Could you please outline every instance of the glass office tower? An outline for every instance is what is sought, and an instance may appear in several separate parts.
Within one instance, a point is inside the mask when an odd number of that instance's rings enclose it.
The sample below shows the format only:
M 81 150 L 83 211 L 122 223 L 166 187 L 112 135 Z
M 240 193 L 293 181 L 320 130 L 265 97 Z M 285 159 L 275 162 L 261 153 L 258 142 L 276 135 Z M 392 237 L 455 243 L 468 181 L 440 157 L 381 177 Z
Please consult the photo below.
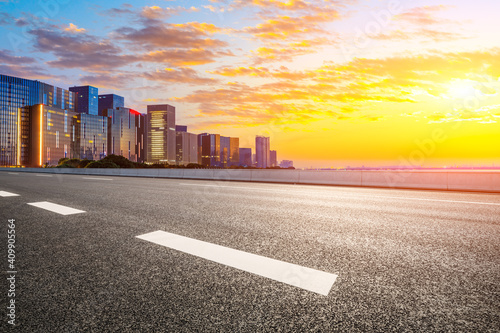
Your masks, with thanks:
M 124 107 L 124 97 L 118 95 L 112 94 L 101 94 L 103 95 L 98 95 L 98 114 L 102 116 L 103 114 L 103 110 L 110 109 L 114 109 L 120 107 Z
M 98 108 L 98 88 L 90 86 L 76 86 L 68 88 L 70 91 L 75 93 L 76 101 L 76 106 L 75 111 L 78 113 L 83 113 L 95 115 L 99 115 Z
M 256 138 L 256 142 L 255 146 L 256 150 L 256 163 L 258 168 L 266 168 L 270 166 L 270 137 L 258 136 Z
M 220 167 L 221 165 L 220 157 L 221 157 L 220 151 L 221 149 L 221 136 L 218 134 L 207 134 L 201 136 L 201 161 L 203 166 L 212 167 Z
M 23 165 L 32 167 L 51 166 L 57 165 L 60 158 L 71 157 L 71 150 L 72 142 L 76 140 L 74 133 L 73 122 L 77 115 L 76 113 L 55 107 L 51 107 L 41 104 L 26 107 L 29 117 L 29 140 L 27 140 L 29 153 L 22 161 Z
M 192 163 L 198 164 L 198 135 L 190 133 L 183 131 L 176 131 L 176 153 L 177 165 L 186 165 Z
M 242 166 L 252 166 L 252 149 L 250 148 L 239 148 L 239 165 Z
M 78 114 L 73 122 L 75 138 L 72 142 L 71 153 L 72 151 L 72 158 L 95 160 L 99 160 L 103 158 L 107 155 L 108 145 L 108 118 L 106 117 L 87 114 Z
M 70 112 L 74 110 L 74 94 L 66 90 L 42 82 L 15 77 L 4 75 L 0 75 L 0 166 L 17 166 L 26 165 L 22 162 L 29 160 L 29 143 L 30 137 L 29 126 L 30 106 L 38 104 L 43 104 L 48 107 L 56 108 Z
M 176 137 L 175 114 L 175 107 L 166 104 L 164 105 L 148 105 L 147 108 L 148 126 L 147 137 L 148 141 L 147 145 L 148 153 L 148 161 L 155 163 L 163 163 L 176 164 Z
M 145 162 L 145 127 L 146 129 L 145 115 L 131 109 L 118 107 L 119 108 L 103 110 L 104 117 L 109 117 L 108 124 L 108 133 L 107 154 L 111 154 L 120 155 L 134 162 Z

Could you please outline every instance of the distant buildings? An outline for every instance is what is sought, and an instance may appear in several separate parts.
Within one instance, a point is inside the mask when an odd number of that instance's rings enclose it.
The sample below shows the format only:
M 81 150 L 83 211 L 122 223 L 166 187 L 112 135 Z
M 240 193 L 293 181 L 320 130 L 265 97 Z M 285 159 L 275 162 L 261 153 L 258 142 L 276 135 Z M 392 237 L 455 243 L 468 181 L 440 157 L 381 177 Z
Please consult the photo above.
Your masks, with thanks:
M 176 139 L 175 116 L 175 107 L 166 104 L 164 105 L 147 105 L 148 139 L 148 161 L 154 163 L 163 163 L 176 164 Z
M 276 167 L 278 166 L 277 159 L 277 154 L 276 150 L 271 150 L 270 153 L 270 167 Z
M 257 135 L 255 143 L 256 153 L 256 164 L 258 168 L 265 168 L 270 167 L 270 137 L 258 136 Z
M 30 132 L 23 140 L 27 148 L 21 159 L 21 165 L 32 167 L 40 167 L 46 165 L 56 165 L 60 158 L 70 157 L 72 142 L 75 141 L 73 120 L 76 118 L 76 113 L 58 108 L 53 106 L 51 107 L 40 104 L 36 104 L 24 108 L 29 118 L 25 123 L 27 127 L 26 133 Z
M 99 111 L 98 100 L 98 88 L 90 86 L 77 86 L 71 87 L 68 90 L 75 93 L 76 101 L 76 106 L 75 111 L 78 113 L 82 113 L 95 115 L 99 115 L 98 109 Z
M 239 148 L 239 138 L 207 133 L 197 134 L 187 132 L 187 125 L 175 125 L 175 107 L 166 104 L 147 106 L 147 115 L 125 107 L 124 97 L 113 94 L 98 94 L 98 88 L 90 86 L 75 86 L 67 90 L 37 81 L 3 75 L 0 75 L 0 166 L 55 166 L 61 158 L 72 158 L 98 160 L 110 154 L 121 155 L 134 162 L 163 163 L 182 165 L 199 164 L 208 167 L 224 168 L 237 166 L 250 167 L 257 166 L 263 168 L 277 165 L 277 151 L 270 151 L 269 137 L 256 137 L 255 154 L 252 155 L 252 148 Z
M 221 145 L 221 136 L 218 134 L 200 134 L 199 138 L 201 138 L 201 164 L 206 167 L 220 167 L 221 165 L 220 157 L 221 157 L 220 153 Z
M 281 160 L 280 167 L 283 168 L 289 168 L 293 167 L 293 161 L 289 160 L 283 160 L 282 162 Z
M 71 156 L 63 156 L 68 157 L 81 159 L 98 160 L 103 158 L 107 155 L 108 147 L 108 117 L 80 113 L 73 118 L 72 127 L 72 131 L 69 135 L 72 137 L 71 144 Z
M 186 127 L 186 131 L 176 131 L 176 164 L 179 165 L 198 164 L 198 136 L 192 133 L 188 133 Z
M 114 109 L 120 107 L 125 107 L 124 102 L 124 97 L 118 95 L 112 94 L 105 94 L 101 95 L 98 95 L 98 113 L 99 115 L 103 115 L 103 110 L 110 109 Z
M 114 109 L 109 109 L 103 110 L 104 117 L 108 117 L 108 154 L 120 155 L 125 157 L 134 162 L 143 162 L 146 160 L 145 151 L 145 144 L 144 135 L 146 128 L 145 115 L 142 114 L 132 109 L 119 107 Z
M 241 166 L 248 167 L 252 166 L 252 149 L 250 148 L 239 148 L 239 165 Z
M 228 165 L 231 166 L 238 166 L 239 164 L 239 138 L 235 137 L 231 137 L 230 140 L 230 145 L 229 160 Z
M 47 149 L 49 141 L 43 141 L 46 131 L 47 116 L 49 108 L 60 113 L 68 112 L 66 118 L 62 115 L 62 121 L 66 120 L 70 122 L 74 109 L 74 93 L 67 90 L 37 81 L 3 75 L 0 75 L 0 166 L 19 166 L 34 165 L 39 166 L 40 159 L 30 160 L 35 150 L 39 156 L 46 156 Z M 32 142 L 35 128 L 42 132 L 42 145 L 33 146 Z M 41 113 L 43 127 L 33 125 L 34 121 L 40 122 L 39 116 Z M 53 119 L 59 118 L 60 114 L 53 115 Z M 44 105 L 41 111 L 36 105 Z M 38 117 L 34 117 L 31 111 L 36 112 Z M 41 159 L 45 161 L 46 157 Z

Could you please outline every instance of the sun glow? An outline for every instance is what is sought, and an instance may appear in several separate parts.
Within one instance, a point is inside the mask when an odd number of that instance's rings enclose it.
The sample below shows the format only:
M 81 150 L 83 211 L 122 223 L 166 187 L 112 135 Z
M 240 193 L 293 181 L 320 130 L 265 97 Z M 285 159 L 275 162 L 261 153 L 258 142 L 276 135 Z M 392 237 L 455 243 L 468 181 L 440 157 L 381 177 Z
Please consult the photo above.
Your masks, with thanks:
M 473 80 L 454 79 L 450 84 L 448 91 L 448 96 L 453 99 L 462 99 L 478 97 L 484 94 L 477 88 L 479 83 Z

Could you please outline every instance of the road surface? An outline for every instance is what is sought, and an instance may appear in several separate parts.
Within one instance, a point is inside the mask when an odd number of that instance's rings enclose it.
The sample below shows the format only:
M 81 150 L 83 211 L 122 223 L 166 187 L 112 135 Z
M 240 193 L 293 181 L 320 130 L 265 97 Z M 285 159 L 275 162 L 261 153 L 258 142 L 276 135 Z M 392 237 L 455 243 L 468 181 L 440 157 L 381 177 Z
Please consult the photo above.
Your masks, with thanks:
M 500 332 L 500 194 L 490 194 L 210 181 L 21 173 L 0 171 L 0 198 L 2 269 L 5 278 L 15 274 L 15 297 L 6 297 L 12 282 L 4 278 L 1 285 L 2 328 L 12 329 L 5 308 L 15 299 L 15 330 L 27 332 L 133 331 L 212 332 L 376 332 L 403 331 Z M 8 231 L 15 228 L 15 273 L 8 273 Z

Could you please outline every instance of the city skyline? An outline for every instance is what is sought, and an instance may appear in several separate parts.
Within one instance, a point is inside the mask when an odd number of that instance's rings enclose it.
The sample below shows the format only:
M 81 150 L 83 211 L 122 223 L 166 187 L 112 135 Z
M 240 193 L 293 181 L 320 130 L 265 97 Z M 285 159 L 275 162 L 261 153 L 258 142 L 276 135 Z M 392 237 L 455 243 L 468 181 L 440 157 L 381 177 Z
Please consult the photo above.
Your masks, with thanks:
M 323 167 L 405 165 L 421 166 L 482 165 L 500 164 L 500 98 L 499 94 L 500 50 L 495 33 L 496 20 L 493 15 L 499 5 L 492 1 L 422 1 L 409 3 L 401 1 L 261 1 L 172 1 L 159 3 L 110 1 L 98 6 L 89 2 L 78 4 L 65 1 L 54 1 L 52 6 L 6 1 L 1 3 L 0 29 L 2 45 L 0 49 L 0 70 L 2 74 L 40 80 L 59 87 L 93 85 L 99 88 L 100 94 L 115 94 L 126 97 L 127 106 L 145 113 L 147 104 L 169 104 L 178 107 L 178 122 L 197 132 L 215 132 L 227 137 L 240 137 L 240 147 L 250 147 L 256 135 L 269 136 L 281 159 L 293 160 L 298 167 Z

